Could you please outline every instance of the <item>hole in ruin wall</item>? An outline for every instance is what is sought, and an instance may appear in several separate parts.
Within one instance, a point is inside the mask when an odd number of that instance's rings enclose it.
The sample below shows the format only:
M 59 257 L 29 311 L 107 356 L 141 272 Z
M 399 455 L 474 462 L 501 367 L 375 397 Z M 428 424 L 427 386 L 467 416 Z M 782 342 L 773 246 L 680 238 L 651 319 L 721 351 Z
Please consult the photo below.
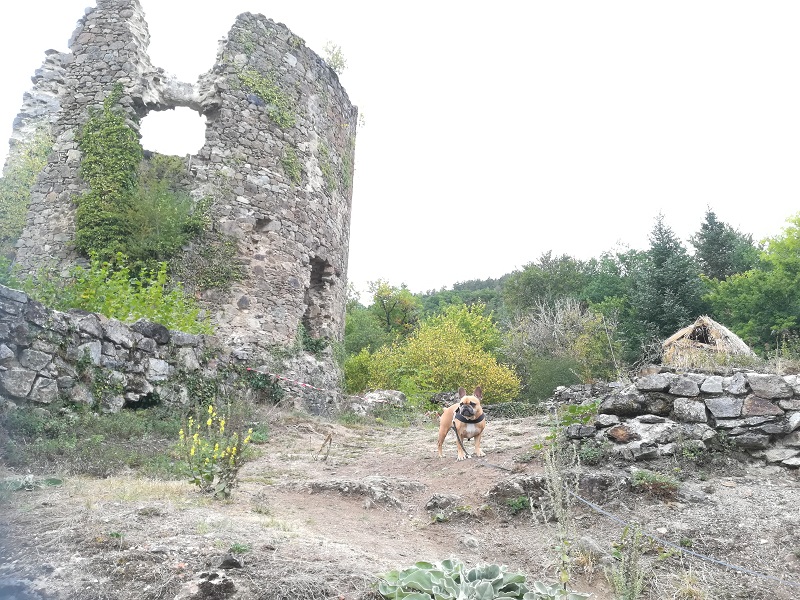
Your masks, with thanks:
M 309 334 L 313 338 L 324 338 L 331 339 L 333 333 L 327 309 L 330 305 L 335 281 L 335 274 L 333 266 L 326 260 L 316 257 L 311 260 L 311 270 L 309 284 L 306 290 L 305 299 L 306 308 L 303 317 L 303 324 Z
M 168 155 L 181 156 L 197 154 L 205 142 L 206 118 L 197 112 L 185 107 L 177 107 L 173 110 L 161 111 L 151 111 L 140 121 L 141 144 L 145 150 Z
M 216 63 L 193 84 L 179 81 L 151 63 L 147 22 L 138 0 L 101 0 L 81 18 L 66 53 L 49 53 L 14 125 L 14 140 L 24 138 L 38 122 L 48 125 L 55 141 L 51 158 L 32 190 L 26 225 L 16 245 L 15 265 L 23 275 L 49 265 L 64 273 L 84 259 L 75 252 L 75 199 L 87 189 L 79 174 L 81 153 L 77 140 L 91 110 L 98 110 L 116 82 L 124 87 L 119 103 L 146 149 L 191 155 L 186 159 L 189 191 L 195 200 L 208 200 L 208 231 L 183 249 L 193 258 L 203 255 L 204 238 L 231 250 L 237 273 L 226 286 L 198 290 L 190 269 L 177 270 L 213 317 L 217 336 L 235 352 L 255 360 L 276 346 L 291 347 L 302 324 L 312 335 L 341 340 L 343 333 L 354 148 L 358 111 L 328 65 L 285 26 L 260 15 L 240 14 L 219 47 Z M 164 130 L 160 120 L 182 114 L 205 132 L 178 148 L 161 147 L 152 142 L 151 129 Z M 309 286 L 292 284 L 307 274 Z M 167 134 L 170 138 L 185 138 L 182 133 Z

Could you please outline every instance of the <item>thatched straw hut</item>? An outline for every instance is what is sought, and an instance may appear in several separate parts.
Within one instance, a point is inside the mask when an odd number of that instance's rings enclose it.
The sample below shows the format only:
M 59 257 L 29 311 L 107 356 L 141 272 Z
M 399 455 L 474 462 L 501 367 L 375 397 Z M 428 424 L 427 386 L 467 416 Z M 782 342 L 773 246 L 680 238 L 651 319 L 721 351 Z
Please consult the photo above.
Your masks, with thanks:
M 678 331 L 662 343 L 663 355 L 662 362 L 666 365 L 681 367 L 690 367 L 707 368 L 716 365 L 729 364 L 733 361 L 755 357 L 754 353 L 744 341 L 724 326 L 707 316 L 700 316 L 694 323 Z

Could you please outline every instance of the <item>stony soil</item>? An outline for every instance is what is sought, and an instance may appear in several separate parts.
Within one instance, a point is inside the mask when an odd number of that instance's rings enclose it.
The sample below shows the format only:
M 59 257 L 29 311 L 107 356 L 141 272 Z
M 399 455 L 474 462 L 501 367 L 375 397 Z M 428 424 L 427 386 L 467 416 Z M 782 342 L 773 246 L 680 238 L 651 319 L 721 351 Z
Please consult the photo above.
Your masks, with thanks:
M 142 480 L 133 474 L 102 479 L 66 478 L 62 486 L 35 485 L 4 498 L 0 553 L 0 598 L 78 600 L 90 599 L 147 600 L 180 598 L 293 599 L 333 598 L 351 600 L 373 598 L 377 574 L 422 560 L 459 559 L 469 564 L 498 563 L 527 574 L 530 579 L 557 581 L 556 528 L 534 511 L 512 512 L 508 505 L 492 501 L 487 492 L 508 479 L 543 473 L 540 461 L 531 457 L 531 447 L 549 432 L 534 419 L 490 420 L 483 444 L 487 457 L 456 462 L 455 441 L 448 437 L 446 459 L 436 458 L 434 423 L 422 423 L 412 428 L 355 427 L 294 415 L 272 414 L 270 442 L 259 446 L 259 456 L 244 466 L 232 500 L 215 502 L 183 482 Z M 697 552 L 774 577 L 800 581 L 800 480 L 795 472 L 738 462 L 725 455 L 706 465 L 670 463 L 659 466 L 687 478 L 677 499 L 667 501 L 626 490 L 601 496 L 603 508 L 626 522 L 639 521 L 646 531 Z M 650 574 L 645 598 L 794 599 L 800 587 L 763 580 L 697 559 L 651 541 L 645 545 L 641 568 Z M 576 525 L 572 547 L 575 564 L 570 585 L 600 600 L 614 597 L 604 571 L 616 564 L 613 544 L 621 539 L 623 525 L 578 504 L 572 510 Z M 425 508 L 435 495 L 456 497 L 450 509 Z M 624 466 L 605 465 L 602 470 L 622 480 L 631 472 Z M 232 548 L 240 566 L 230 565 L 225 556 Z M 320 448 L 330 433 L 330 447 Z

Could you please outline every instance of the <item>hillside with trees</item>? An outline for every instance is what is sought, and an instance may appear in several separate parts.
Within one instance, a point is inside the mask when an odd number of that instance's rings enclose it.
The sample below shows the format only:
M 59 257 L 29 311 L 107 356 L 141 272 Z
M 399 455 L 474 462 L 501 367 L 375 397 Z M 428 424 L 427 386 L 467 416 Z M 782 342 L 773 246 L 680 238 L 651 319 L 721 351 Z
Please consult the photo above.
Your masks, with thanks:
M 536 401 L 547 397 L 557 385 L 612 379 L 660 358 L 661 341 L 705 313 L 734 331 L 764 359 L 777 356 L 793 357 L 797 350 L 800 308 L 800 217 L 791 217 L 783 231 L 761 243 L 721 220 L 710 207 L 686 246 L 660 214 L 654 219 L 647 250 L 615 249 L 588 260 L 546 252 L 520 269 L 496 279 L 473 280 L 420 294 L 382 280 L 372 284 L 372 302 L 366 307 L 354 298 L 348 303 L 345 348 L 345 368 L 348 391 L 357 392 L 383 386 L 397 387 L 414 399 L 454 387 L 444 374 L 454 372 L 448 364 L 459 352 L 482 357 L 484 368 L 497 364 L 519 377 L 519 388 L 509 387 L 495 401 L 511 400 Z M 489 370 L 477 369 L 459 374 L 472 377 L 467 384 L 489 381 Z M 450 349 L 438 350 L 434 340 Z M 487 335 L 494 341 L 485 345 Z

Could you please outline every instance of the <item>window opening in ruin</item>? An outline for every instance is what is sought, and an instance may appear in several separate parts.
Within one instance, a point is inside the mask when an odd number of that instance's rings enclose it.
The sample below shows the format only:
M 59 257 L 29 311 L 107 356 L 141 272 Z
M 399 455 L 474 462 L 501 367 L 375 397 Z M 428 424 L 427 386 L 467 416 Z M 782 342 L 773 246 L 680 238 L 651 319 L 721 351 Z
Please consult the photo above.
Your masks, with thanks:
M 333 282 L 334 269 L 327 261 L 314 257 L 311 261 L 311 271 L 309 283 L 305 296 L 306 309 L 302 321 L 307 332 L 313 338 L 331 338 L 330 317 L 331 308 L 330 304 Z
M 141 142 L 144 149 L 162 154 L 180 156 L 197 153 L 205 143 L 206 118 L 198 112 L 186 107 L 178 107 L 171 110 L 149 112 L 140 122 Z
M 264 232 L 269 231 L 269 226 L 272 220 L 268 218 L 256 218 L 255 231 L 258 232 Z
M 703 344 L 710 344 L 712 343 L 709 329 L 705 326 L 700 326 L 695 328 L 689 336 L 689 339 L 695 341 L 699 342 Z

